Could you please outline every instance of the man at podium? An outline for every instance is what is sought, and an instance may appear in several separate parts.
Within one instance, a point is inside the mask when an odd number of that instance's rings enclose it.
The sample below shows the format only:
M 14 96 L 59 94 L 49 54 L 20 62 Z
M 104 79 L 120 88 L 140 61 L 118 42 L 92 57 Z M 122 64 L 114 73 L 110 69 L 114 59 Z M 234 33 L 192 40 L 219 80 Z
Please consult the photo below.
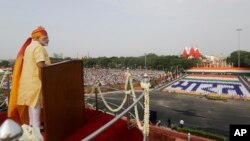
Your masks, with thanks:
M 45 66 L 50 64 L 50 60 L 47 52 L 44 46 L 47 46 L 49 42 L 49 38 L 46 30 L 42 27 L 37 27 L 31 34 L 31 38 L 30 36 L 20 50 L 17 56 L 14 68 L 13 77 L 13 81 L 12 79 L 13 84 L 10 96 L 10 103 L 8 109 L 8 117 L 10 117 L 19 120 L 20 124 L 25 124 L 22 119 L 24 115 L 20 107 L 28 107 L 29 125 L 33 127 L 36 131 L 40 133 L 40 117 L 42 102 L 41 88 L 40 69 Z

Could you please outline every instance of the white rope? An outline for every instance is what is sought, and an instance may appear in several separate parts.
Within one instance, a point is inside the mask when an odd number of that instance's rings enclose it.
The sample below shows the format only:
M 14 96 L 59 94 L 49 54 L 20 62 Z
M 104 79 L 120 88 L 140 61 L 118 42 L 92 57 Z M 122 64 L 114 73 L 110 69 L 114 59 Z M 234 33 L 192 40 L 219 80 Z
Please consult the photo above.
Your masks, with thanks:
M 131 74 L 127 73 L 126 74 L 127 78 L 126 76 L 125 89 L 125 96 L 120 106 L 115 109 L 114 109 L 111 107 L 110 107 L 108 103 L 105 99 L 102 92 L 101 91 L 101 90 L 98 84 L 95 84 L 92 88 L 92 94 L 96 88 L 99 94 L 100 93 L 102 100 L 103 101 L 105 106 L 111 111 L 113 112 L 117 112 L 121 110 L 126 102 L 127 100 L 128 94 L 131 94 L 131 91 L 128 91 L 127 88 L 129 80 L 129 79 L 131 76 Z
M 139 129 L 143 132 L 144 136 L 148 136 L 149 134 L 149 91 L 150 83 L 146 82 L 141 82 L 141 86 L 144 90 L 144 108 L 145 106 L 144 111 L 144 121 L 143 119 L 144 124 L 143 127 L 139 118 L 139 116 L 137 107 L 137 103 L 134 107 L 134 110 L 135 112 L 137 125 Z M 132 93 L 133 101 L 136 101 L 136 97 L 133 86 L 132 79 L 130 76 L 130 85 Z
M 145 105 L 144 114 L 144 126 L 143 131 L 144 135 L 148 136 L 149 134 L 149 119 L 150 115 L 149 110 L 149 91 L 150 83 L 145 83 L 140 85 L 142 86 L 144 85 L 144 107 Z
M 143 91 L 144 95 L 144 114 L 143 127 L 139 118 L 138 110 L 137 105 L 137 103 L 134 107 L 136 122 L 139 129 L 143 132 L 144 136 L 148 136 L 149 134 L 149 87 L 151 86 L 149 82 L 141 82 L 141 87 L 145 90 Z M 103 95 L 100 88 L 98 84 L 95 84 L 92 88 L 92 94 L 96 88 L 99 94 L 100 92 L 102 100 L 103 101 L 105 105 L 110 111 L 115 112 L 119 111 L 124 105 L 127 99 L 127 95 L 130 94 L 132 94 L 133 101 L 136 102 L 136 97 L 133 85 L 133 80 L 130 73 L 127 72 L 126 74 L 125 91 L 125 96 L 121 104 L 118 108 L 114 109 L 111 108 L 103 96 Z M 129 85 L 131 90 L 128 90 L 128 87 Z
M 134 106 L 134 108 L 136 119 L 137 125 L 139 129 L 143 131 L 143 128 L 140 121 L 138 113 L 137 104 Z M 133 99 L 133 101 L 136 101 L 136 97 L 132 82 L 132 81 L 131 77 L 130 79 L 129 82 L 130 80 L 130 85 Z

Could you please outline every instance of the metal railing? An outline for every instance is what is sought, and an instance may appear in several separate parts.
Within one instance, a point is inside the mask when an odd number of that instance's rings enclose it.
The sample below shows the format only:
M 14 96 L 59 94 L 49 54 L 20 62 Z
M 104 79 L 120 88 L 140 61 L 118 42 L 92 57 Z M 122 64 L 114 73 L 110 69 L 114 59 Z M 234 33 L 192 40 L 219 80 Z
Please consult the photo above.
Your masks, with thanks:
M 115 118 L 110 121 L 94 132 L 85 138 L 80 141 L 89 141 L 101 133 L 116 122 L 126 114 L 131 109 L 143 98 L 144 94 L 143 92 L 133 104 L 132 104 L 126 109 L 121 113 L 115 117 Z
M 10 89 L 10 78 L 11 72 L 8 70 L 7 70 L 3 73 L 2 78 L 0 82 L 0 88 L 5 89 L 7 89 L 9 93 Z M 7 82 L 7 85 L 3 83 Z
M 2 77 L 2 78 L 0 82 L 0 111 L 3 112 L 3 111 L 5 112 L 7 111 L 8 103 L 8 98 L 10 91 L 10 80 L 11 72 L 8 70 L 6 70 L 2 75 L 1 73 Z

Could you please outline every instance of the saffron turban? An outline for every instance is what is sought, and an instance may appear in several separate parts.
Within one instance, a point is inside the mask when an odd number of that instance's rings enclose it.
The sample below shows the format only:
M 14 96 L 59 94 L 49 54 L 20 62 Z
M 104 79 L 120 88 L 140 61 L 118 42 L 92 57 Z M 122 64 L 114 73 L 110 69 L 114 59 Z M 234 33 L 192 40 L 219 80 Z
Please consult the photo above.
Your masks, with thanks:
M 38 26 L 40 27 L 38 27 L 34 30 L 33 31 L 31 35 L 32 39 L 39 38 L 43 36 L 48 36 L 47 32 L 44 27 Z

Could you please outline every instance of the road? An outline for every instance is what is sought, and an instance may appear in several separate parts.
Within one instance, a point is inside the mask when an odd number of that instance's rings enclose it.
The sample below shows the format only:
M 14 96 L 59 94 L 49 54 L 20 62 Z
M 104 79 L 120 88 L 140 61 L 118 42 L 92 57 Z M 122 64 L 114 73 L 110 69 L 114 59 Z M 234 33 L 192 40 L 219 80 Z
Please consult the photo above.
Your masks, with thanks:
M 150 110 L 157 111 L 157 119 L 161 121 L 164 125 L 169 118 L 173 124 L 178 124 L 180 120 L 184 120 L 184 126 L 203 130 L 221 134 L 229 137 L 229 124 L 250 124 L 250 101 L 232 100 L 225 101 L 221 101 L 209 100 L 202 96 L 193 96 L 172 94 L 168 94 L 163 92 L 157 91 L 151 91 L 150 94 Z M 108 102 L 119 105 L 121 101 L 125 94 L 119 93 L 114 93 L 112 94 L 105 94 L 105 98 L 106 98 Z M 101 109 L 105 109 L 103 102 L 99 101 L 98 104 Z M 143 114 L 141 106 L 138 106 L 140 111 L 141 119 Z M 93 96 L 87 101 L 94 104 Z

